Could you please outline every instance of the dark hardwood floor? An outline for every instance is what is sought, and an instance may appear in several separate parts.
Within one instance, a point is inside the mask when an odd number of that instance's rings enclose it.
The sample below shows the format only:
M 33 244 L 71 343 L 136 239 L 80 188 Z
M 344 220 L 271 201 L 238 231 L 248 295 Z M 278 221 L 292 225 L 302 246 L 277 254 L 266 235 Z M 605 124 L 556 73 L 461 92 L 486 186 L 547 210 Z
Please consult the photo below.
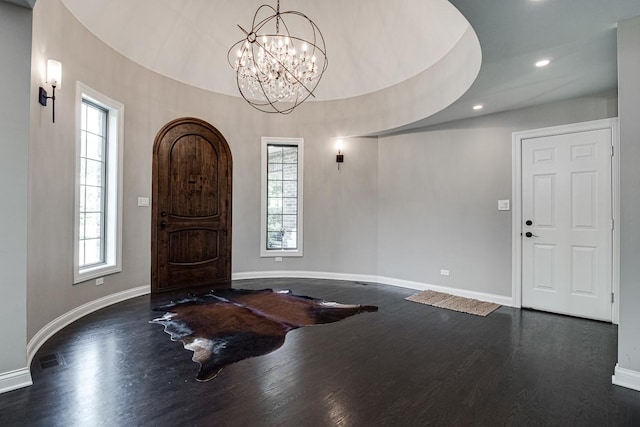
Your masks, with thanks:
M 440 309 L 403 300 L 415 291 L 375 284 L 303 279 L 236 280 L 233 287 L 251 289 L 290 289 L 299 294 L 344 303 L 379 305 L 379 312 L 359 314 L 336 323 L 302 328 L 289 333 L 282 348 L 268 355 L 250 359 L 226 367 L 213 381 L 201 383 L 194 380 L 198 368 L 180 342 L 172 342 L 159 325 L 147 322 L 162 313 L 150 311 L 149 296 L 129 300 L 91 314 L 60 331 L 41 348 L 32 363 L 33 386 L 0 395 L 0 426 L 329 426 L 522 425 L 541 426 L 640 426 L 640 393 L 610 384 L 617 357 L 617 328 L 611 324 L 504 307 L 485 318 Z M 48 355 L 58 355 L 60 365 L 42 368 Z

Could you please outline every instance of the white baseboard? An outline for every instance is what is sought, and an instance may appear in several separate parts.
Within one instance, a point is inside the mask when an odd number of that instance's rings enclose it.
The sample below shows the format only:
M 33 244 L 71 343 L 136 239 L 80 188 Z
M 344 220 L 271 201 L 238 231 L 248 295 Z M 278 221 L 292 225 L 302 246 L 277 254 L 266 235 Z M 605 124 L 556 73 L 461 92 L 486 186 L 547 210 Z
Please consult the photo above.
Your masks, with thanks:
M 260 271 L 258 272 L 252 272 L 236 273 L 232 274 L 232 280 L 254 279 L 273 278 L 303 278 L 320 279 L 337 280 L 354 281 L 377 282 L 378 277 L 374 276 L 354 274 L 325 272 L 301 271 Z
M 50 322 L 37 332 L 29 341 L 27 345 L 27 368 L 31 365 L 32 360 L 36 353 L 43 344 L 56 333 L 66 326 L 79 319 L 91 313 L 116 303 L 140 296 L 150 293 L 150 285 L 146 285 L 115 293 L 95 300 L 94 300 L 73 309 Z
M 513 299 L 509 297 L 491 294 L 434 285 L 380 276 L 324 272 L 296 271 L 263 271 L 259 272 L 251 272 L 235 273 L 231 276 L 233 280 L 269 278 L 307 278 L 371 282 L 418 290 L 430 290 L 447 293 L 458 296 L 476 299 L 483 301 L 491 302 L 506 306 L 514 306 Z
M 377 282 L 389 285 L 401 287 L 418 290 L 431 290 L 446 293 L 457 296 L 475 299 L 487 302 L 490 302 L 510 307 L 514 306 L 513 299 L 509 297 L 486 293 L 466 290 L 423 283 L 385 277 L 379 277 Z
M 28 386 L 32 384 L 29 368 L 36 353 L 43 344 L 56 333 L 73 322 L 91 313 L 116 303 L 150 293 L 150 286 L 146 285 L 116 293 L 87 303 L 62 315 L 50 322 L 37 332 L 27 344 L 27 367 L 18 370 L 0 374 L 0 393 Z M 513 306 L 513 298 L 496 295 L 434 285 L 380 276 L 342 273 L 305 271 L 262 271 L 235 273 L 231 276 L 233 280 L 268 278 L 305 278 L 352 281 L 378 283 L 418 290 L 431 290 L 449 293 L 453 295 L 482 300 L 508 306 Z M 615 385 L 619 369 L 623 372 L 628 370 L 616 367 Z M 640 377 L 636 381 L 640 384 Z
M 32 385 L 32 380 L 29 369 L 25 367 L 20 369 L 3 373 L 0 374 L 0 394 L 14 390 Z
M 614 374 L 612 377 L 612 384 L 628 388 L 633 390 L 640 391 L 640 372 L 620 367 L 616 363 Z
M 482 300 L 508 306 L 513 306 L 513 298 L 496 295 L 434 285 L 379 276 L 343 273 L 307 271 L 261 271 L 257 272 L 249 272 L 235 273 L 231 276 L 233 280 L 268 278 L 305 278 L 367 282 L 378 283 L 418 290 L 431 290 L 449 293 L 453 295 Z M 50 322 L 37 332 L 27 344 L 27 362 L 29 367 L 38 349 L 53 335 L 66 326 L 86 315 L 113 304 L 150 293 L 150 285 L 145 285 L 103 297 L 80 306 L 62 315 Z

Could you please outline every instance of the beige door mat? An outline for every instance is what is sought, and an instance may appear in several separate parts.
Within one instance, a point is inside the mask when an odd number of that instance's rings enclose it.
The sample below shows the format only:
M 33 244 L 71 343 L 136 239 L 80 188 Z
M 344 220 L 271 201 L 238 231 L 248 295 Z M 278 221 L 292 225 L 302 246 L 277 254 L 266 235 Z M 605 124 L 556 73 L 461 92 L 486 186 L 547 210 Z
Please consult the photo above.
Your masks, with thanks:
M 501 305 L 474 299 L 466 298 L 430 290 L 426 290 L 405 298 L 407 300 L 437 307 L 484 317 L 488 315 L 500 307 Z

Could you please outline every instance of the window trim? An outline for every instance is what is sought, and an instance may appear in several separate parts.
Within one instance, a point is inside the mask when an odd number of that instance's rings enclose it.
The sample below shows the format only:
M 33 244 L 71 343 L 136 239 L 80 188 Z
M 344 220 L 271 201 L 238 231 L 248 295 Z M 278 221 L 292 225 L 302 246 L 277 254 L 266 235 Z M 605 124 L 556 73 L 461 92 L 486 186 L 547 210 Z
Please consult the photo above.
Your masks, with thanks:
M 124 105 L 77 81 L 76 88 L 76 132 L 75 163 L 76 167 L 74 187 L 74 216 L 73 285 L 106 275 L 122 272 L 122 217 L 123 195 L 123 154 L 124 132 Z M 107 192 L 106 197 L 107 205 L 105 209 L 107 218 L 105 236 L 106 242 L 105 263 L 84 268 L 80 268 L 79 263 L 80 192 L 81 114 L 81 105 L 84 98 L 108 110 L 107 149 Z
M 304 138 L 267 137 L 262 137 L 261 144 L 261 180 L 260 241 L 260 257 L 303 257 L 303 216 L 303 207 L 304 153 Z M 266 245 L 267 227 L 267 184 L 268 154 L 267 149 L 268 145 L 295 145 L 298 149 L 298 165 L 297 198 L 298 202 L 297 239 L 297 249 L 267 249 Z

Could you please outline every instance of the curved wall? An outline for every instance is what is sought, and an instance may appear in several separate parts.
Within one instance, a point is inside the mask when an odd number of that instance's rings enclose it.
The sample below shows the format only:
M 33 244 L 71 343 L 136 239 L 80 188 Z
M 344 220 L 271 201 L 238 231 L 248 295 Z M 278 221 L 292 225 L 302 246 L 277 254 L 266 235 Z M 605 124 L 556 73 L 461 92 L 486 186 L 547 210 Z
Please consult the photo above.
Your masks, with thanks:
M 152 145 L 157 132 L 168 122 L 178 117 L 191 116 L 206 120 L 220 130 L 229 143 L 234 160 L 233 223 L 233 272 L 283 269 L 371 274 L 376 272 L 377 182 L 377 140 L 373 138 L 350 138 L 346 140 L 345 162 L 339 174 L 335 162 L 335 136 L 360 133 L 365 119 L 360 120 L 360 128 L 334 125 L 333 118 L 347 113 L 330 102 L 286 116 L 276 116 L 257 112 L 240 99 L 200 90 L 156 74 L 132 62 L 105 45 L 78 23 L 59 0 L 37 2 L 33 14 L 31 131 L 28 227 L 28 335 L 29 339 L 47 323 L 78 306 L 111 294 L 146 285 L 150 283 L 150 207 L 137 207 L 137 197 L 151 197 Z M 125 105 L 123 244 L 123 272 L 105 277 L 104 285 L 97 287 L 93 281 L 72 285 L 75 118 L 75 81 L 81 82 Z M 259 258 L 260 172 L 260 140 L 262 136 L 305 137 L 305 256 L 275 264 L 273 258 Z M 63 63 L 62 87 L 56 93 L 56 124 L 51 123 L 51 107 L 42 108 L 36 101 L 37 87 L 44 84 L 44 66 L 51 57 Z

